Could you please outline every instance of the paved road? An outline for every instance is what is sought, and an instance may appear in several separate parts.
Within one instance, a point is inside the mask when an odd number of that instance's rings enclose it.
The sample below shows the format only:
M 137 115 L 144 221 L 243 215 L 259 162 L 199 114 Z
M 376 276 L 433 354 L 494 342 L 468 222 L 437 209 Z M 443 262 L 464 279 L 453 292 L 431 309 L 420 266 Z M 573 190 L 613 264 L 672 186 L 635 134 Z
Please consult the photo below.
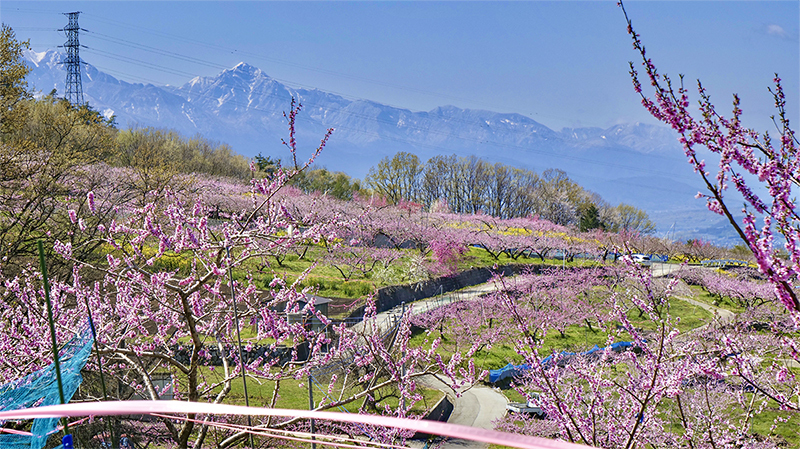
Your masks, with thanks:
M 420 314 L 442 306 L 461 301 L 473 300 L 484 294 L 497 290 L 499 288 L 493 283 L 485 283 L 463 289 L 456 292 L 449 293 L 439 296 L 422 299 L 406 305 L 401 305 L 387 311 L 383 312 L 377 314 L 374 322 L 370 320 L 357 323 L 352 327 L 357 331 L 372 334 L 376 332 L 384 333 L 393 327 L 406 308 L 414 315 Z
M 663 277 L 669 275 L 682 269 L 684 266 L 680 264 L 674 264 L 655 262 L 651 262 L 651 270 L 653 277 Z
M 434 388 L 444 392 L 455 406 L 447 422 L 450 423 L 486 429 L 494 429 L 494 421 L 505 416 L 507 400 L 505 396 L 495 389 L 481 385 L 476 385 L 456 397 L 453 390 L 445 384 L 432 376 L 426 376 L 420 379 L 420 383 L 429 388 Z M 448 439 L 441 447 L 445 449 L 485 449 L 489 444 L 461 439 Z
M 432 376 L 426 376 L 420 379 L 420 383 L 429 388 L 435 388 L 445 393 L 453 404 L 454 408 L 447 422 L 462 425 L 487 429 L 494 429 L 493 422 L 506 414 L 507 399 L 503 394 L 489 387 L 481 385 L 476 385 L 464 391 L 458 397 L 449 386 Z M 451 303 L 475 299 L 484 294 L 489 293 L 498 289 L 495 284 L 490 282 L 463 289 L 457 292 L 448 293 L 438 297 L 427 298 L 414 302 L 410 313 L 419 314 Z M 443 444 L 442 449 L 486 449 L 489 444 L 460 439 L 449 439 Z M 388 329 L 396 319 L 402 312 L 402 305 L 391 310 L 377 315 L 377 320 L 381 329 Z
M 447 395 L 454 408 L 448 420 L 451 423 L 487 429 L 494 429 L 493 422 L 505 415 L 507 399 L 498 391 L 482 385 L 477 385 L 463 391 L 458 395 L 447 385 L 432 376 L 426 376 L 420 379 L 420 383 L 430 388 L 438 389 Z M 498 290 L 497 286 L 492 283 L 486 283 L 463 289 L 459 291 L 416 301 L 412 305 L 406 305 L 404 313 L 420 314 L 445 305 L 461 301 L 473 300 L 484 294 Z M 365 335 L 384 334 L 390 331 L 397 323 L 404 312 L 404 307 L 401 305 L 390 310 L 377 314 L 375 320 L 362 321 L 352 327 Z M 458 439 L 450 439 L 443 444 L 444 449 L 486 449 L 488 444 Z M 347 360 L 347 354 L 342 358 Z

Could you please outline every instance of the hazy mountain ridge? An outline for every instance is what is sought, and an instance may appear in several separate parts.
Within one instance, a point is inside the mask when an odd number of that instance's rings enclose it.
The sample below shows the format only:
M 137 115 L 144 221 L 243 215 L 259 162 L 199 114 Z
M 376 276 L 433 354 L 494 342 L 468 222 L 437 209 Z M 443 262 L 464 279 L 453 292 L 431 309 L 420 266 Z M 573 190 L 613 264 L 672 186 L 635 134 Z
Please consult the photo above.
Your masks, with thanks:
M 84 97 L 95 109 L 116 115 L 119 126 L 151 126 L 175 129 L 188 136 L 200 133 L 208 138 L 228 143 L 238 152 L 250 157 L 260 153 L 280 157 L 285 151 L 280 142 L 288 134 L 284 115 L 293 96 L 305 106 L 297 121 L 298 148 L 307 149 L 317 144 L 327 128 L 335 128 L 334 134 L 318 162 L 330 169 L 343 171 L 360 178 L 383 158 L 402 150 L 413 152 L 424 161 L 437 154 L 475 155 L 482 158 L 542 172 L 550 167 L 562 169 L 583 186 L 595 191 L 612 203 L 625 202 L 658 214 L 654 216 L 662 232 L 671 227 L 674 232 L 680 232 L 683 213 L 704 208 L 704 204 L 694 199 L 696 181 L 671 129 L 640 123 L 620 124 L 607 128 L 565 128 L 558 132 L 521 114 L 442 106 L 429 111 L 412 111 L 367 100 L 352 100 L 316 89 L 292 88 L 270 77 L 261 70 L 246 63 L 241 63 L 212 77 L 197 77 L 181 86 L 160 86 L 122 81 L 87 64 L 82 66 Z M 63 94 L 65 73 L 60 54 L 51 50 L 44 53 L 27 52 L 33 70 L 27 79 L 38 90 L 46 94 L 54 88 Z

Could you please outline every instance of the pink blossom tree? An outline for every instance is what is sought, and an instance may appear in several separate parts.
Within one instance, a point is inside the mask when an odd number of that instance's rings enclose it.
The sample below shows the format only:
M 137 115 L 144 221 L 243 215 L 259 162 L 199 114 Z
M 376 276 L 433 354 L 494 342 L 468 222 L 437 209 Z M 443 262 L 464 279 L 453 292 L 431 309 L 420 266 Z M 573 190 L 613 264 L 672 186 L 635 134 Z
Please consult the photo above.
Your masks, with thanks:
M 744 126 L 741 120 L 740 98 L 734 94 L 732 113 L 728 118 L 719 113 L 702 84 L 698 80 L 699 108 L 700 117 L 696 118 L 691 109 L 688 93 L 681 76 L 676 86 L 671 78 L 658 72 L 656 66 L 646 53 L 644 45 L 623 8 L 634 47 L 640 54 L 645 77 L 652 90 L 651 94 L 646 93 L 635 63 L 629 65 L 635 91 L 640 94 L 643 106 L 657 119 L 671 126 L 678 134 L 688 160 L 702 180 L 706 192 L 698 195 L 706 200 L 709 210 L 726 218 L 735 232 L 753 253 L 760 270 L 774 286 L 781 302 L 792 311 L 800 311 L 800 302 L 793 286 L 800 271 L 800 223 L 796 201 L 793 196 L 800 179 L 800 153 L 797 140 L 786 113 L 785 97 L 779 76 L 775 74 L 772 92 L 776 109 L 775 121 L 778 135 L 775 139 L 768 133 L 760 133 Z M 743 219 L 738 222 L 734 216 L 736 212 L 728 195 L 731 187 L 744 199 Z M 699 153 L 703 148 L 718 158 L 715 175 Z M 780 257 L 778 244 L 788 253 L 788 258 Z M 751 179 L 757 179 L 763 190 L 753 186 Z
M 222 403 L 229 397 L 235 379 L 243 375 L 276 385 L 268 405 L 273 406 L 280 394 L 281 379 L 303 379 L 309 374 L 342 360 L 338 374 L 328 378 L 328 390 L 342 388 L 336 400 L 327 400 L 317 408 L 326 409 L 365 399 L 387 385 L 393 385 L 403 399 L 401 408 L 380 411 L 405 416 L 419 396 L 413 379 L 425 374 L 442 374 L 456 384 L 475 377 L 474 373 L 457 371 L 462 359 L 457 353 L 452 360 L 442 359 L 432 350 L 409 349 L 407 320 L 395 330 L 394 345 L 389 345 L 372 308 L 368 310 L 364 327 L 335 326 L 314 307 L 313 290 L 298 288 L 307 272 L 291 284 L 276 275 L 266 293 L 257 291 L 247 261 L 267 258 L 286 247 L 337 240 L 349 221 L 333 210 L 321 218 L 311 203 L 307 210 L 293 209 L 294 200 L 280 193 L 289 179 L 312 162 L 328 141 L 330 129 L 305 165 L 276 170 L 272 177 L 252 180 L 246 209 L 234 209 L 214 220 L 208 218 L 218 210 L 204 201 L 203 195 L 165 190 L 157 202 L 147 201 L 152 194 L 146 193 L 107 224 L 94 224 L 91 220 L 106 200 L 94 192 L 85 199 L 85 209 L 73 212 L 78 233 L 82 231 L 77 223 L 92 223 L 87 229 L 107 250 L 103 261 L 81 259 L 70 241 L 57 240 L 54 251 L 75 266 L 70 282 L 53 282 L 52 294 L 59 341 L 67 341 L 92 315 L 105 372 L 119 385 L 119 400 L 134 395 L 155 400 L 167 395 L 180 400 Z M 0 347 L 5 351 L 0 366 L 4 377 L 11 379 L 47 363 L 49 343 L 40 274 L 31 268 L 14 277 L 3 278 L 0 293 L 6 306 L 0 310 Z M 202 417 L 190 415 L 186 421 L 162 420 L 165 435 L 179 448 L 205 447 L 209 430 Z M 298 160 L 293 122 L 300 108 L 293 105 L 288 115 L 291 160 Z M 237 340 L 237 319 L 249 325 L 256 335 L 242 348 Z M 245 433 L 227 432 L 217 446 L 228 447 L 244 439 Z M 266 421 L 257 424 L 266 427 L 289 427 L 298 421 Z M 223 366 L 212 376 L 205 368 L 215 355 Z M 387 440 L 404 437 L 400 433 L 387 433 Z M 156 376 L 169 379 L 163 386 Z M 233 205 L 242 198 L 237 190 Z M 87 369 L 97 370 L 94 359 Z
M 749 366 L 754 380 L 750 385 L 759 385 L 768 370 L 752 365 L 758 359 L 750 348 L 739 347 L 726 358 L 723 349 L 683 334 L 678 329 L 679 318 L 670 314 L 673 284 L 664 291 L 654 283 L 648 270 L 627 260 L 619 285 L 610 284 L 605 296 L 598 296 L 593 305 L 596 310 L 597 326 L 607 337 L 605 349 L 583 354 L 566 354 L 544 349 L 542 334 L 554 326 L 532 318 L 524 312 L 525 301 L 507 301 L 503 312 L 520 335 L 516 348 L 531 369 L 514 380 L 518 391 L 538 403 L 547 416 L 543 423 L 534 422 L 531 417 L 511 415 L 497 425 L 501 429 L 548 437 L 555 437 L 578 443 L 607 448 L 628 448 L 644 445 L 696 448 L 741 445 L 749 447 L 776 447 L 777 440 L 760 438 L 750 433 L 752 414 L 764 409 L 769 401 L 762 396 L 757 399 L 730 375 Z M 772 383 L 763 390 L 776 397 L 787 392 L 784 384 Z M 648 325 L 632 321 L 630 312 L 636 309 L 643 311 Z M 747 360 L 730 370 L 724 363 L 732 357 Z M 614 348 L 612 344 L 623 340 L 631 342 L 631 346 Z M 681 422 L 681 431 L 674 431 L 671 424 Z M 606 273 L 601 276 L 608 282 L 616 278 Z

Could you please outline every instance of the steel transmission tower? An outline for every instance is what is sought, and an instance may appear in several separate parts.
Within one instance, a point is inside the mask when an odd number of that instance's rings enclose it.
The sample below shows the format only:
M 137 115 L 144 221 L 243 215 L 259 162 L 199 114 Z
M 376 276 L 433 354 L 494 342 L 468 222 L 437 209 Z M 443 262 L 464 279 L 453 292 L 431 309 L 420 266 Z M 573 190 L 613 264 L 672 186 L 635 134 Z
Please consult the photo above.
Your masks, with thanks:
M 65 88 L 66 92 L 65 97 L 69 102 L 75 105 L 84 105 L 81 75 L 79 49 L 80 45 L 79 40 L 79 34 L 80 28 L 78 24 L 78 18 L 80 11 L 77 12 L 63 13 L 69 17 L 69 22 L 66 28 L 58 31 L 64 31 L 67 37 L 67 41 L 60 47 L 66 48 L 67 54 L 66 58 L 63 62 L 66 66 L 67 76 L 66 74 Z

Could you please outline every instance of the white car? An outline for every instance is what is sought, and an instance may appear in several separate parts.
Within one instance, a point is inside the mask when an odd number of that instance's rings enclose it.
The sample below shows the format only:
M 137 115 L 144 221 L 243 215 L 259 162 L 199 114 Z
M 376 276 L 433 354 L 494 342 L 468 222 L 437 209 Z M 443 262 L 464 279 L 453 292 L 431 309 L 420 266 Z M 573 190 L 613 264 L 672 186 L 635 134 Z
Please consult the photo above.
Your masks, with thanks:
M 649 255 L 639 254 L 633 254 L 632 256 L 632 260 L 636 263 L 638 263 L 644 265 L 649 265 L 651 261 L 651 259 Z

